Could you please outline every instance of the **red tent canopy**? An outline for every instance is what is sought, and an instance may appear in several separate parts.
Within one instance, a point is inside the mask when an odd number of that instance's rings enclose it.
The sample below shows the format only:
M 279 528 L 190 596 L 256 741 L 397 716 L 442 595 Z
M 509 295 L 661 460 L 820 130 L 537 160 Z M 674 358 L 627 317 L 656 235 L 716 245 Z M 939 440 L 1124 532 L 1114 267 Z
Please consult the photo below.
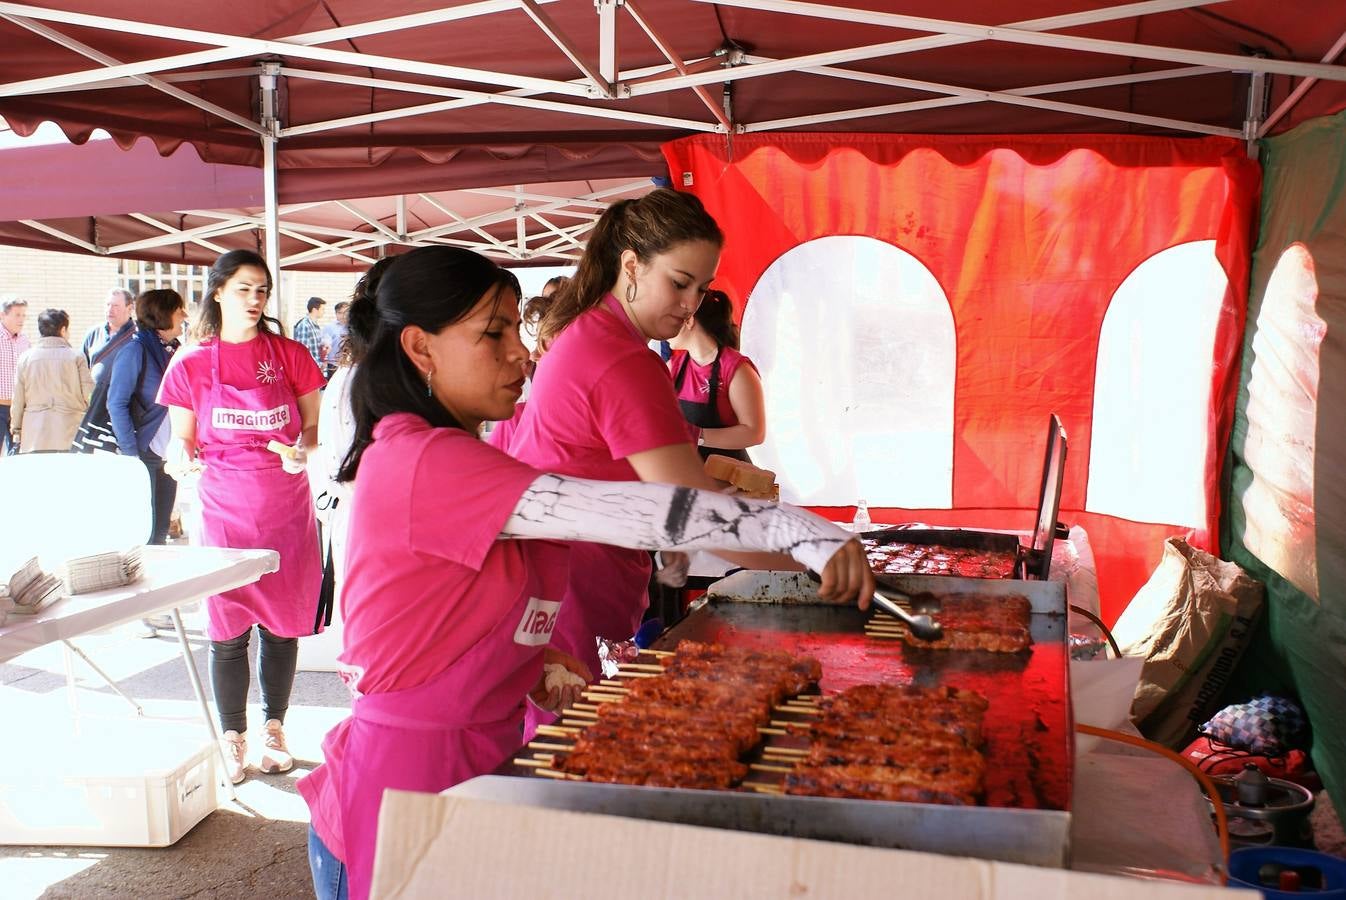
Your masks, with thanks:
M 1084 524 L 1094 537 L 1105 617 L 1113 620 L 1156 565 L 1165 536 L 1184 532 L 1205 549 L 1218 550 L 1219 474 L 1232 422 L 1237 356 L 1245 321 L 1250 250 L 1259 176 L 1239 142 L 1121 137 L 946 137 L 857 134 L 744 137 L 731 148 L 710 137 L 679 141 L 666 149 L 674 179 L 699 195 L 729 235 L 716 282 L 747 307 L 777 299 L 763 296 L 766 273 L 810 241 L 842 235 L 871 236 L 914 257 L 937 286 L 937 300 L 952 312 L 948 354 L 954 365 L 949 450 L 952 475 L 948 508 L 873 508 L 880 480 L 911 467 L 934 479 L 943 459 L 911 457 L 927 423 L 918 410 L 928 400 L 918 388 L 888 407 L 859 393 L 830 391 L 820 405 L 825 416 L 842 404 L 870 412 L 835 421 L 823 455 L 880 415 L 877 435 L 887 456 L 864 484 L 875 521 L 919 521 L 1001 528 L 1031 528 L 1041 475 L 1043 427 L 1050 413 L 1059 413 L 1071 438 L 1061 519 Z M 847 257 L 832 252 L 785 292 L 810 292 L 806 302 L 773 306 L 773 318 L 801 318 L 787 334 L 774 320 L 762 329 L 745 322 L 745 351 L 758 347 L 773 359 L 758 359 L 768 396 L 799 383 L 803 401 L 822 371 L 853 368 L 858 386 L 892 365 L 911 369 L 938 364 L 942 332 L 908 316 L 915 287 L 899 279 L 873 290 L 878 315 L 832 337 L 819 337 L 832 321 L 845 321 L 873 266 L 860 266 L 852 288 Z M 1157 383 L 1159 394 L 1138 389 L 1127 396 L 1138 408 L 1121 408 L 1100 389 L 1101 340 L 1110 312 L 1126 315 L 1123 286 L 1167 249 L 1207 242 L 1220 284 L 1202 299 L 1185 293 L 1165 270 L 1147 288 L 1165 306 L 1205 303 L 1209 314 L 1178 345 L 1180 352 L 1199 355 L 1192 368 L 1205 383 Z M 1140 355 L 1181 321 L 1175 311 L 1117 331 L 1113 346 L 1124 382 L 1139 381 L 1150 364 Z M 1091 442 L 1100 417 L 1120 424 L 1128 453 L 1169 471 L 1147 471 L 1131 485 L 1117 482 L 1133 475 Z M 1185 521 L 1167 519 L 1166 496 L 1131 504 L 1144 479 L 1158 483 L 1166 476 L 1202 488 Z M 767 442 L 765 465 L 780 466 L 783 492 L 822 505 L 850 505 L 855 495 L 803 494 L 789 460 L 806 470 L 812 460 Z M 1197 443 L 1181 453 L 1153 407 L 1182 404 L 1195 397 Z M 911 328 L 926 327 L 919 357 L 893 362 L 893 345 Z M 782 340 L 805 343 L 792 362 L 780 364 Z M 820 278 L 840 269 L 839 289 L 819 296 Z M 795 442 L 771 409 L 773 441 Z M 829 463 L 845 469 L 867 451 L 858 440 L 851 458 Z M 826 484 L 827 458 L 816 466 Z
M 335 169 L 323 199 L 392 193 L 376 172 L 403 179 L 450 162 L 459 186 L 628 175 L 632 163 L 650 161 L 662 141 L 695 132 L 824 130 L 969 133 L 1094 132 L 1238 134 L 1248 116 L 1248 72 L 1267 74 L 1273 110 L 1298 86 L 1306 94 L 1275 120 L 1275 130 L 1346 105 L 1346 67 L 1317 64 L 1341 53 L 1346 11 L 1338 0 L 1306 0 L 1290 5 L 1253 0 L 1164 0 L 1082 9 L 1079 0 L 994 3 L 987 0 L 916 0 L 902 4 L 830 5 L 781 0 L 642 0 L 638 3 L 499 0 L 448 4 L 399 0 L 242 0 L 227 4 L 146 4 L 137 0 L 47 0 L 0 4 L 0 114 L 22 134 L 53 120 L 77 143 L 103 127 L 124 147 L 147 135 L 164 155 L 192 142 L 206 161 L 261 165 L 261 119 L 274 112 L 281 171 Z M 266 110 L 259 72 L 264 63 L 275 63 L 275 105 Z

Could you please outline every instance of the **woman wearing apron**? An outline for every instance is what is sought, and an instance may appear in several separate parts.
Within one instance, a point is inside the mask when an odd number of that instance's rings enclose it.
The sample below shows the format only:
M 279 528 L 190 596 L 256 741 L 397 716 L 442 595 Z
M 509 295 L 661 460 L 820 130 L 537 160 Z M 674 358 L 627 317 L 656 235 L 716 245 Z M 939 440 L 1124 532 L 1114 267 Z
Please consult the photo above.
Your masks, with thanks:
M 786 552 L 822 571 L 826 592 L 836 600 L 867 596 L 873 584 L 863 553 L 847 533 L 801 510 L 650 484 L 613 485 L 547 475 L 494 449 L 476 437 L 481 422 L 508 417 L 522 388 L 528 351 L 518 336 L 519 316 L 508 274 L 486 258 L 458 248 L 426 247 L 404 254 L 383 276 L 377 292 L 373 317 L 352 307 L 352 328 L 373 321 L 366 354 L 352 376 L 351 399 L 356 425 L 354 442 L 339 477 L 354 481 L 348 562 L 341 602 L 345 630 L 340 669 L 354 696 L 351 716 L 330 731 L 323 744 L 325 763 L 297 785 L 311 809 L 310 862 L 318 898 L 365 897 L 370 889 L 379 808 L 385 789 L 437 791 L 494 769 L 519 747 L 525 697 L 553 710 L 571 701 L 590 674 L 585 665 L 550 646 L 568 580 L 567 549 L 554 541 L 596 540 L 643 548 L 709 546 Z
M 679 405 L 686 420 L 698 429 L 698 449 L 703 460 L 713 454 L 751 462 L 746 449 L 760 444 L 766 438 L 765 411 L 761 379 L 753 363 L 738 351 L 739 335 L 728 296 L 723 291 L 709 290 L 700 306 L 678 335 L 668 341 L 673 353 L 668 363 Z
M 252 251 L 237 250 L 221 255 L 210 269 L 197 334 L 200 344 L 176 354 L 164 376 L 157 402 L 168 407 L 172 431 L 164 470 L 177 479 L 199 471 L 200 533 L 192 538 L 204 546 L 275 549 L 279 554 L 279 569 L 250 585 L 207 598 L 208 636 L 211 641 L 211 679 L 233 783 L 244 779 L 247 765 L 246 706 L 250 680 L 248 646 L 253 626 L 258 625 L 261 642 L 258 665 L 265 722 L 259 768 L 267 773 L 287 771 L 293 764 L 282 729 L 294 678 L 298 637 L 314 633 L 321 569 L 311 495 L 304 468 L 304 450 L 315 445 L 322 374 L 303 345 L 275 333 L 263 314 L 272 282 L 263 259 Z M 300 448 L 295 458 L 283 457 L 267 449 L 270 440 Z

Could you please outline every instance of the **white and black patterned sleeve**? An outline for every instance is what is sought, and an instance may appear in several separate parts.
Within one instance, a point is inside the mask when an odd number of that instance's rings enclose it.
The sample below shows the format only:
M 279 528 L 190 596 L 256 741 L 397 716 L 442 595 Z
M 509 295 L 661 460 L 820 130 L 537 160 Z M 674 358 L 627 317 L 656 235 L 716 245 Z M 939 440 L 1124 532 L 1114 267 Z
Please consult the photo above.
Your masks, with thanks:
M 849 533 L 815 515 L 793 506 L 656 483 L 594 481 L 544 473 L 527 488 L 499 536 L 508 539 L 541 539 L 598 542 L 632 549 L 690 551 L 699 550 L 784 552 L 814 571 L 821 571 L 834 553 L 852 537 Z

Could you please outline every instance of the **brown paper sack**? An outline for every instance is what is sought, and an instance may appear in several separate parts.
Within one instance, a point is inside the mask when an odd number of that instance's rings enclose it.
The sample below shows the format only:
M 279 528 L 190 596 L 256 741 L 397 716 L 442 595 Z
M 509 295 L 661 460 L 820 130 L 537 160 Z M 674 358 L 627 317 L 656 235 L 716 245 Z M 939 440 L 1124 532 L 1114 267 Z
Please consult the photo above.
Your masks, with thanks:
M 1221 560 L 1176 538 L 1166 540 L 1162 562 L 1116 623 L 1112 633 L 1126 656 L 1142 656 L 1145 660 L 1131 710 L 1132 722 L 1151 740 L 1176 748 L 1192 740 L 1198 727 L 1217 711 L 1223 690 L 1249 642 L 1264 601 L 1265 587 L 1235 564 Z

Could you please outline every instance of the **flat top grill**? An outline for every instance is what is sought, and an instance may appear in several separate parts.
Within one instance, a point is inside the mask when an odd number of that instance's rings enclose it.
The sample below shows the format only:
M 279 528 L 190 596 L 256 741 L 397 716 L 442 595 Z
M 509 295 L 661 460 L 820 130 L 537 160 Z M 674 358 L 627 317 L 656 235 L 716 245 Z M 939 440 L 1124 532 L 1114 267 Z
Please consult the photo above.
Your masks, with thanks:
M 824 667 L 820 689 L 826 694 L 859 684 L 884 683 L 947 686 L 973 690 L 985 696 L 990 705 L 984 720 L 987 806 L 1027 809 L 1069 809 L 1072 735 L 1067 701 L 1065 619 L 1059 615 L 1035 614 L 1030 618 L 1034 647 L 1023 654 L 921 650 L 896 641 L 867 637 L 862 626 L 869 615 L 853 607 L 738 602 L 711 598 L 656 642 L 654 649 L 673 650 L 681 639 L 778 650 L 817 657 Z M 769 742 L 780 746 L 807 747 L 805 737 L 775 736 Z M 759 772 L 750 781 L 771 781 Z M 948 587 L 950 579 L 941 577 L 937 583 Z M 791 720 L 787 712 L 777 718 Z

